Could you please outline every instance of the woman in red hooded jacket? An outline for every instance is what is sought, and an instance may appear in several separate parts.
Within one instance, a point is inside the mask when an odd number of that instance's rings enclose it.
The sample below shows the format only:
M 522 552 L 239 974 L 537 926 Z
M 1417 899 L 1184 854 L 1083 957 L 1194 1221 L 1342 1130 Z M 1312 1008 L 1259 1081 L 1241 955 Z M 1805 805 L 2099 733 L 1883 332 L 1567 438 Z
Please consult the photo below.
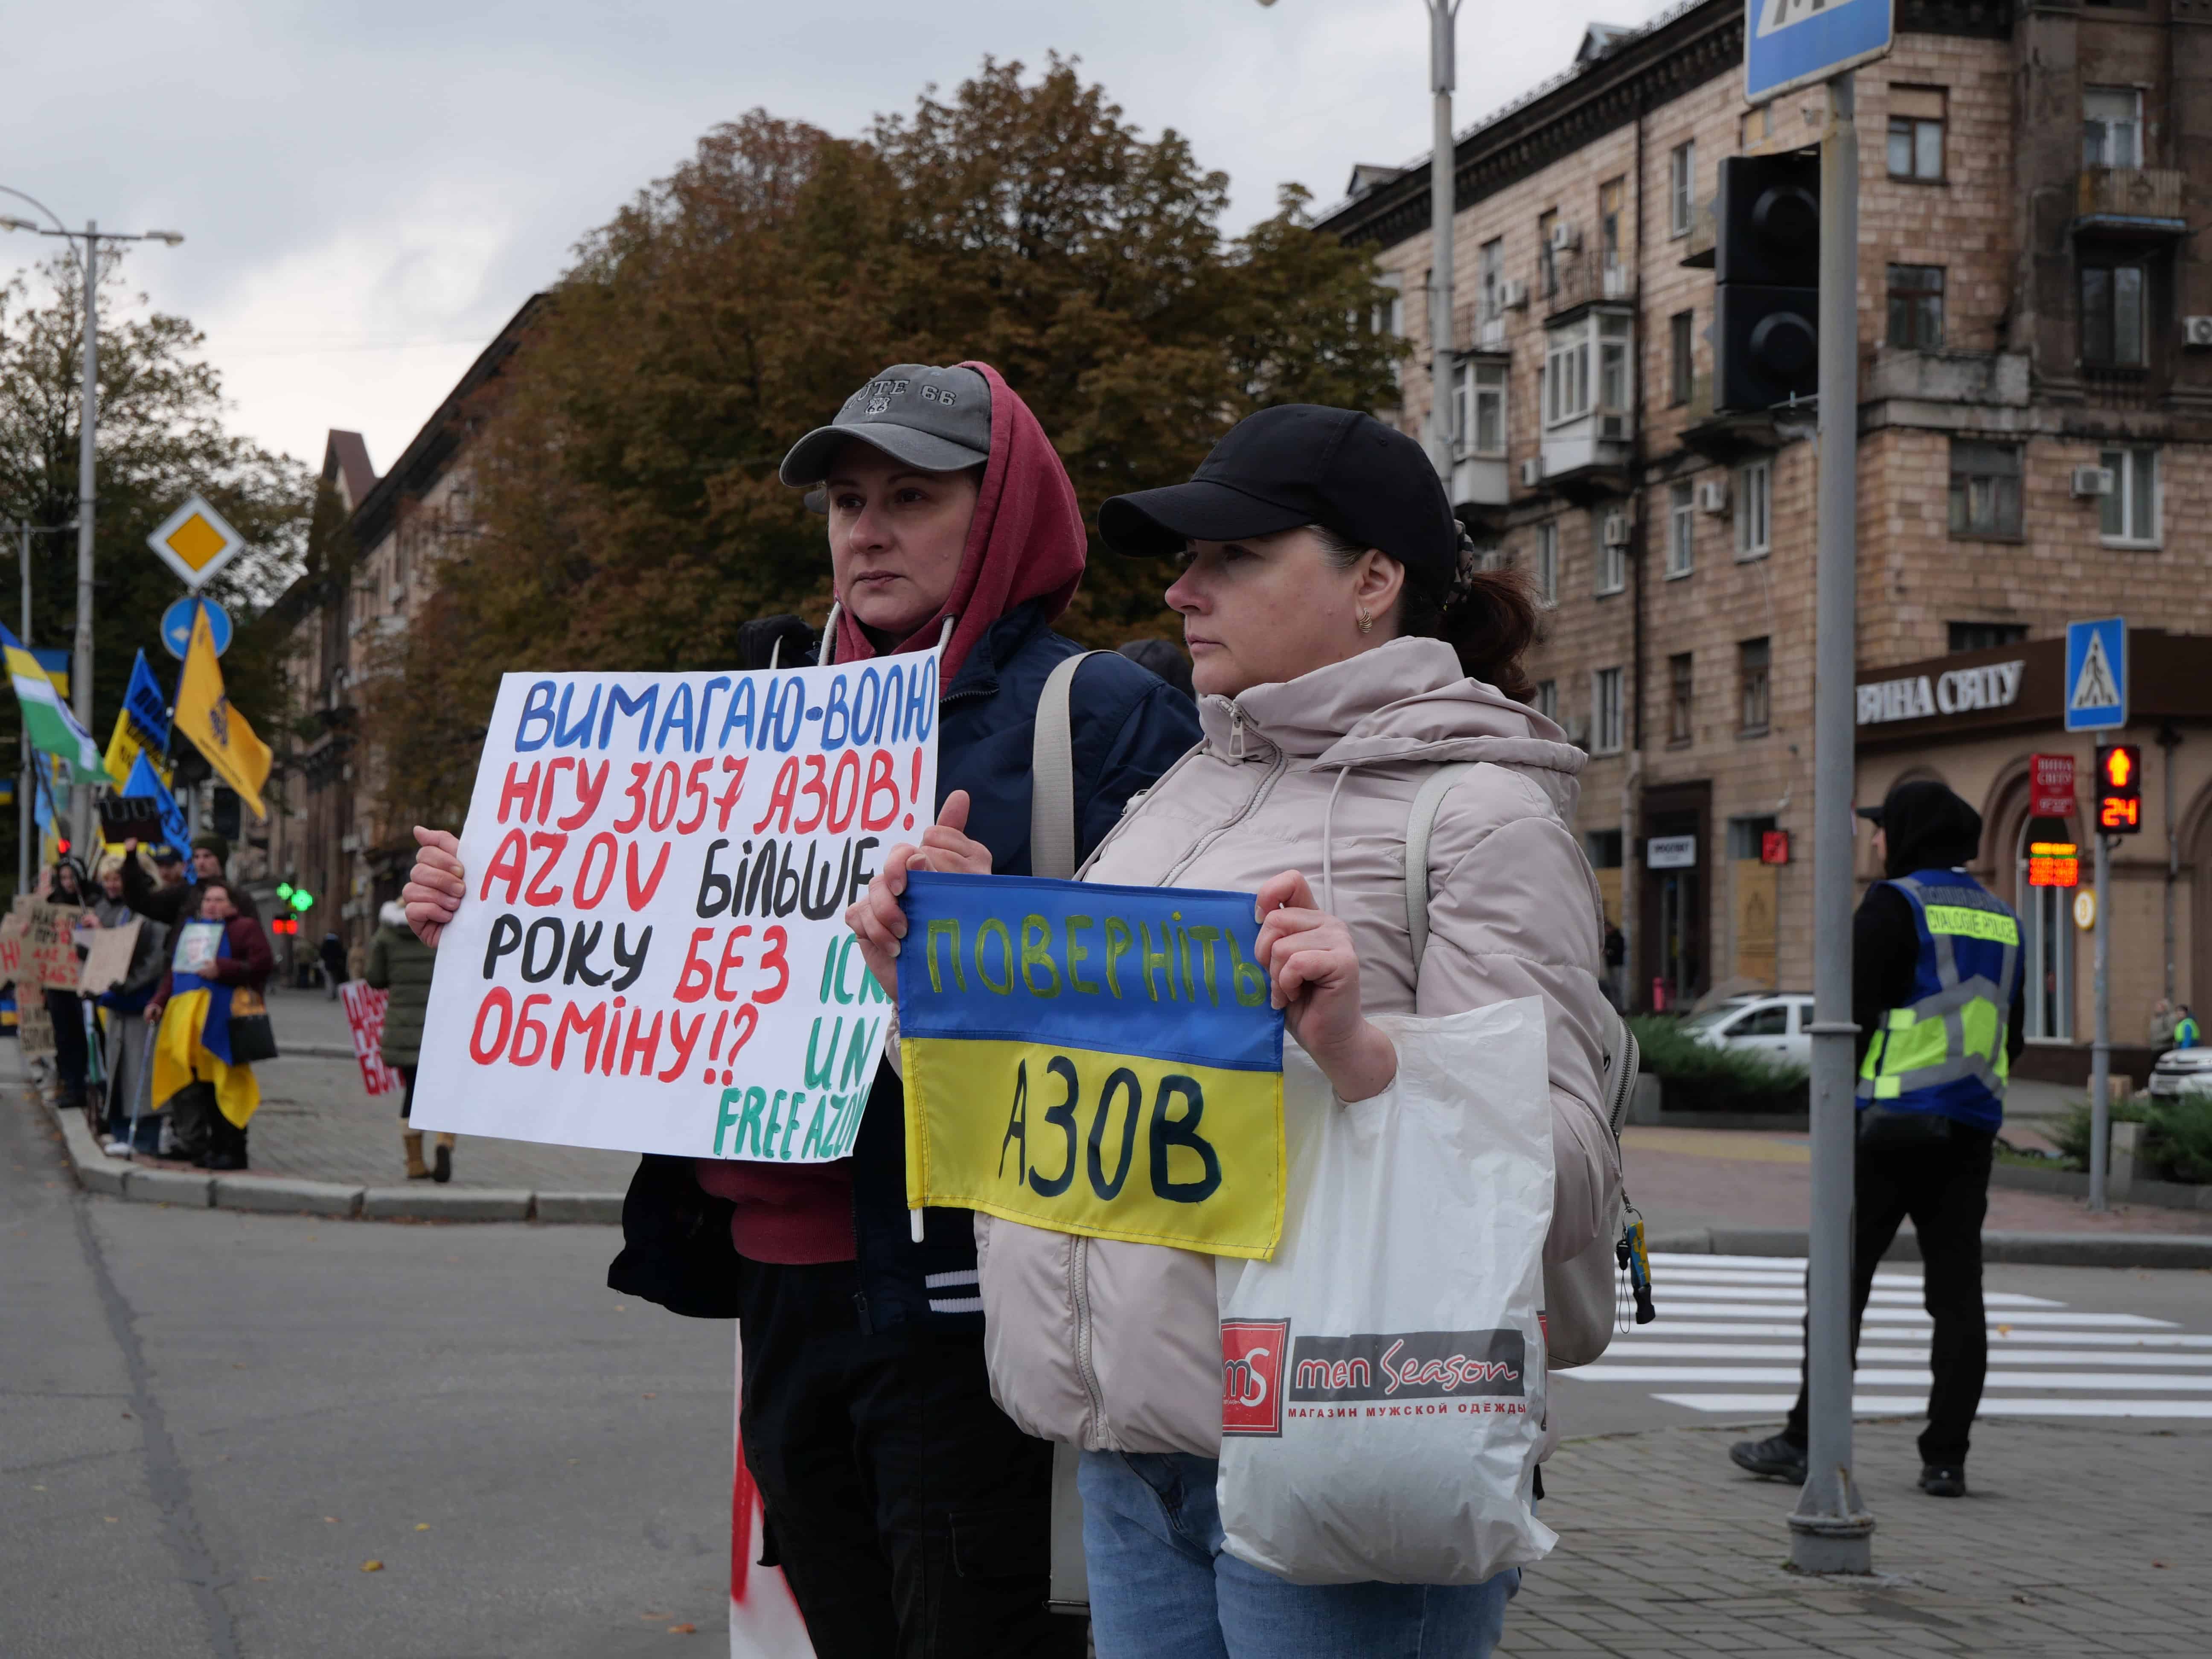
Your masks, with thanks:
M 993 1403 L 982 1356 L 982 1315 L 970 1212 L 928 1209 L 917 1242 L 906 1209 L 900 1084 L 887 1065 L 878 1072 L 851 1158 L 815 1166 L 702 1161 L 695 1173 L 649 1158 L 625 1206 L 625 1247 L 610 1283 L 686 1312 L 738 1315 L 742 1329 L 741 1437 L 767 1521 L 763 1558 L 783 1567 L 818 1656 L 1082 1655 L 1082 1622 L 1048 1613 L 1051 1448 L 1017 1430 Z M 938 773 L 943 830 L 924 835 L 924 854 L 972 838 L 991 848 L 994 869 L 1027 873 L 1034 714 L 1047 676 L 1080 647 L 1050 629 L 1077 590 L 1087 541 L 1066 471 L 1032 412 L 988 364 L 887 367 L 848 398 L 834 421 L 799 441 L 781 468 L 785 483 L 822 492 L 836 605 L 821 639 L 764 621 L 748 630 L 765 666 L 773 638 L 783 660 L 842 661 L 943 647 Z M 1102 841 L 1125 806 L 1198 740 L 1190 700 L 1126 658 L 1101 653 L 1079 669 L 1071 704 L 1078 857 Z M 422 851 L 404 896 L 416 933 L 432 944 L 465 890 L 453 836 L 418 829 Z M 672 1238 L 696 1239 L 701 1216 L 728 1221 L 727 1283 L 703 1283 L 696 1252 L 672 1271 Z M 675 1225 L 635 1225 L 650 1176 L 664 1206 L 695 1205 Z

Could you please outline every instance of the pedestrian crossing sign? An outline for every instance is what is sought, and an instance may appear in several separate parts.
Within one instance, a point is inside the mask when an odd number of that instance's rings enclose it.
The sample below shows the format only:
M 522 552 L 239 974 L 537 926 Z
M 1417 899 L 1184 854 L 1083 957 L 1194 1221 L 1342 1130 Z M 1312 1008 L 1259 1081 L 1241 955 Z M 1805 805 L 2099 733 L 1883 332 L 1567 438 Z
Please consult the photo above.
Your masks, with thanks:
M 2122 617 L 2074 623 L 2068 624 L 2064 680 L 2064 724 L 2068 732 L 2119 730 L 2128 724 L 2126 623 Z

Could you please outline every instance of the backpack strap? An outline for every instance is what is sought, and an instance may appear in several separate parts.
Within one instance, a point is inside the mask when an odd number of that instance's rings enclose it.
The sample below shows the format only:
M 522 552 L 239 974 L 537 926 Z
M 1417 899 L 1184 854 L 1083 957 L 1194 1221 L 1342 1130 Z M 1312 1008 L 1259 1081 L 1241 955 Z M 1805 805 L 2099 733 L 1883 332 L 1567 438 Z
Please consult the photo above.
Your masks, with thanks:
M 1031 874 L 1059 879 L 1070 878 L 1076 873 L 1078 840 L 1075 824 L 1071 712 L 1072 688 L 1077 671 L 1089 656 L 1108 653 L 1085 651 L 1062 659 L 1051 672 L 1041 693 L 1035 716 L 1032 762 L 1030 860 Z

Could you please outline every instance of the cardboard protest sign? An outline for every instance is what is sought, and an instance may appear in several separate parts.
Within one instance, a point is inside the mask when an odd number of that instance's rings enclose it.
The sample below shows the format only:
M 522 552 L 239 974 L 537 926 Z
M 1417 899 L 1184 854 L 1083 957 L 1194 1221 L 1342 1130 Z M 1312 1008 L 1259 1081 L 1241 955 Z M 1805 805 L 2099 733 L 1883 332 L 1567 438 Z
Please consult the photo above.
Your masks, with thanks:
M 372 988 L 358 979 L 342 981 L 337 989 L 347 1018 L 354 1051 L 367 1092 L 374 1097 L 399 1091 L 404 1085 L 398 1072 L 383 1060 L 380 1044 L 389 997 L 387 990 Z
M 79 961 L 75 951 L 75 929 L 84 913 L 80 907 L 46 903 L 29 895 L 16 897 L 4 927 L 0 925 L 0 980 L 11 981 L 21 988 L 25 986 L 76 992 L 79 980 Z
M 56 1051 L 53 1027 L 40 990 L 34 987 L 27 989 L 19 982 L 17 988 L 17 1026 L 21 1053 L 27 1060 L 42 1057 L 52 1058 Z
M 935 816 L 939 660 L 933 652 L 839 665 L 752 672 L 505 676 L 459 842 L 469 890 L 438 948 L 412 1120 L 416 1127 L 616 1150 L 797 1163 L 834 1159 L 849 1152 L 889 1025 L 890 1005 L 863 965 L 842 919 L 895 840 L 915 838 Z
M 76 988 L 82 994 L 94 997 L 112 989 L 127 977 L 143 925 L 143 919 L 134 915 L 125 923 L 85 935 L 88 948 Z
M 1249 894 L 918 873 L 909 878 L 898 983 L 909 1204 L 964 1207 L 1060 1231 L 1267 1259 L 1280 1240 L 1285 1177 L 1282 1082 L 1283 1020 L 1252 953 L 1258 931 Z

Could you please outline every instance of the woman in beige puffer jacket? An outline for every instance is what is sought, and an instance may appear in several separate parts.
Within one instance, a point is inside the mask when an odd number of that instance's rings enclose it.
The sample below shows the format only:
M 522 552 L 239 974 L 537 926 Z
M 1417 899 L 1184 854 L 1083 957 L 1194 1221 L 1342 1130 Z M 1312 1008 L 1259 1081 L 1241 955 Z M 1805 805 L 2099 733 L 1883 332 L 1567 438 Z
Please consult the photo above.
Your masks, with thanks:
M 1347 1102 L 1380 1093 L 1395 1073 L 1395 1053 L 1366 1013 L 1450 1014 L 1515 998 L 1540 997 L 1547 1020 L 1556 1188 L 1546 1260 L 1562 1262 L 1594 1242 L 1618 1196 L 1619 1164 L 1601 1106 L 1605 1032 L 1600 896 L 1571 827 L 1583 755 L 1529 707 L 1516 659 L 1534 632 L 1534 607 L 1512 577 L 1463 568 L 1457 523 L 1419 446 L 1363 414 L 1296 405 L 1251 416 L 1220 443 L 1190 483 L 1109 501 L 1100 529 L 1117 551 L 1188 556 L 1166 599 L 1185 617 L 1204 741 L 1131 807 L 1081 873 L 1087 881 L 1254 890 L 1265 923 L 1258 945 L 1291 1030 Z M 1074 1237 L 978 1215 L 979 1266 L 994 1395 L 1027 1431 L 1080 1448 L 1093 1617 L 1100 1654 L 1489 1653 L 1518 1572 L 1474 1586 L 1293 1585 L 1224 1553 L 1212 1484 L 1220 1444 L 1223 1374 L 1213 1258 L 1182 1249 Z M 1405 921 L 1405 827 L 1428 768 L 1477 763 L 1443 798 L 1429 849 L 1431 939 L 1416 963 Z M 888 984 L 903 919 L 896 906 L 908 860 L 896 848 L 854 922 Z

